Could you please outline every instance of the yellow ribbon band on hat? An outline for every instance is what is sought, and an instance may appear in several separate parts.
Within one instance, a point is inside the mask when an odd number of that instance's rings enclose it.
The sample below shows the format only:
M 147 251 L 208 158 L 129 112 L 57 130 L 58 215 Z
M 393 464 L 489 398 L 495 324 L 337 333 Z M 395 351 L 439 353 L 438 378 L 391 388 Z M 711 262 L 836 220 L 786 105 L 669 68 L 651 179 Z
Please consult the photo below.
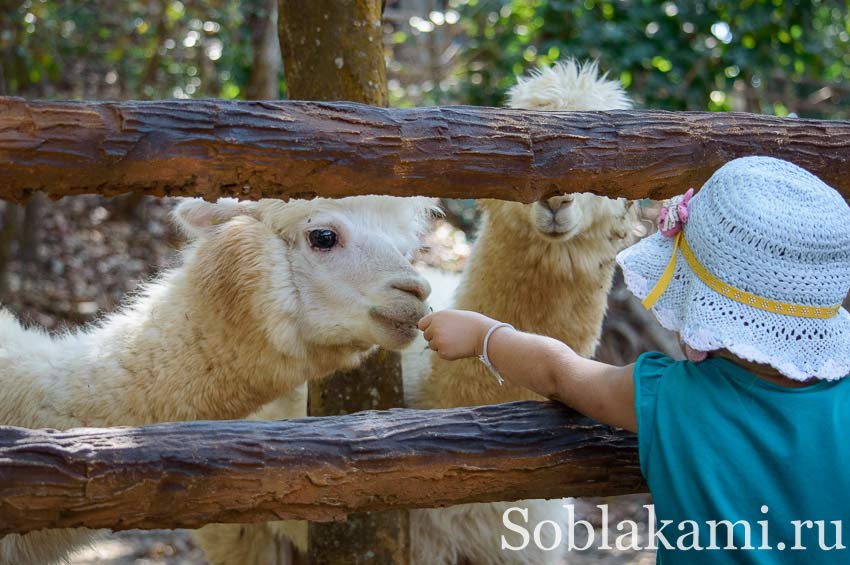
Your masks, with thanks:
M 828 319 L 836 316 L 842 305 L 826 307 L 809 306 L 783 302 L 762 297 L 737 288 L 722 281 L 707 271 L 698 261 L 689 247 L 684 236 L 684 232 L 680 231 L 675 237 L 672 255 L 660 279 L 642 302 L 645 309 L 650 309 L 657 301 L 668 287 L 675 272 L 677 257 L 677 251 L 681 250 L 683 256 L 692 270 L 702 282 L 714 291 L 730 299 L 754 308 L 774 313 L 796 317 L 822 319 Z

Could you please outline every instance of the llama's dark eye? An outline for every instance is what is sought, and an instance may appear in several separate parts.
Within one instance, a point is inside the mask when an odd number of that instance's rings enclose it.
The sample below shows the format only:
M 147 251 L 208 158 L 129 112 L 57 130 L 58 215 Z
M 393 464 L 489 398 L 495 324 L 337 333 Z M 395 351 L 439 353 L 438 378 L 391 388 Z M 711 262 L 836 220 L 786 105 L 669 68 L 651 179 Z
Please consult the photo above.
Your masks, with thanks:
M 337 244 L 337 235 L 334 231 L 327 229 L 317 229 L 309 232 L 309 241 L 312 247 L 320 249 L 331 249 Z

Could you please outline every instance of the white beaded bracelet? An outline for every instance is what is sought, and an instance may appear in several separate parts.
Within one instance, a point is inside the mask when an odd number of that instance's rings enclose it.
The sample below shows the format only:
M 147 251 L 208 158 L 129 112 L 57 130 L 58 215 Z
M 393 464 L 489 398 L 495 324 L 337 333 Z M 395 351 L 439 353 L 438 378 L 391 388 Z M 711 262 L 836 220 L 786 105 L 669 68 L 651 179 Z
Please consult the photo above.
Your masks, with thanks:
M 502 385 L 504 381 L 497 369 L 494 366 L 490 360 L 488 354 L 488 346 L 491 335 L 498 329 L 503 327 L 507 327 L 511 329 L 515 329 L 511 324 L 505 323 L 499 323 L 492 326 L 485 335 L 483 346 L 483 353 L 479 357 L 480 360 L 497 379 L 499 384 Z

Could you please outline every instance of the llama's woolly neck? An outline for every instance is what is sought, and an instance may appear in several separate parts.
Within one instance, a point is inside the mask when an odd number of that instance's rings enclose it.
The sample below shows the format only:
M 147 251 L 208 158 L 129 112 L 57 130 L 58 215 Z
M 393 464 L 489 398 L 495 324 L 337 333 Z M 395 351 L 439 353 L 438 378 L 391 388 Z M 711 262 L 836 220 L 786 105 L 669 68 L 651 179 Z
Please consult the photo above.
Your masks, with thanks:
M 459 288 L 455 303 L 457 308 L 475 310 L 512 324 L 519 329 L 526 329 L 562 340 L 586 357 L 592 355 L 598 340 L 615 264 L 614 259 L 622 244 L 620 238 L 607 236 L 608 226 L 599 226 L 567 241 L 543 241 L 538 234 L 530 233 L 519 236 L 511 229 L 486 219 Z
M 242 418 L 309 378 L 322 377 L 337 368 L 355 363 L 360 358 L 356 352 L 294 344 L 304 355 L 286 355 L 275 350 L 246 310 L 242 321 L 236 321 L 223 310 L 210 307 L 211 298 L 196 279 L 191 263 L 165 274 L 124 310 L 109 316 L 92 329 L 55 338 L 18 328 L 16 339 L 21 345 L 10 367 L 0 373 L 0 379 L 16 379 L 21 402 L 12 415 L 0 414 L 0 423 L 24 426 L 65 428 L 83 426 L 137 425 L 167 421 Z M 29 407 L 19 410 L 25 402 Z
M 592 356 L 599 340 L 614 268 L 614 257 L 623 244 L 616 222 L 622 220 L 615 215 L 570 240 L 546 242 L 530 229 L 518 232 L 516 225 L 505 227 L 485 216 L 481 233 L 473 249 L 455 297 L 454 307 L 476 311 L 513 325 L 518 329 L 550 336 L 566 343 L 583 356 Z M 476 358 L 449 362 L 432 353 L 430 373 L 411 392 L 419 408 L 443 408 L 497 403 L 540 398 L 529 390 L 508 382 L 498 386 L 494 377 Z

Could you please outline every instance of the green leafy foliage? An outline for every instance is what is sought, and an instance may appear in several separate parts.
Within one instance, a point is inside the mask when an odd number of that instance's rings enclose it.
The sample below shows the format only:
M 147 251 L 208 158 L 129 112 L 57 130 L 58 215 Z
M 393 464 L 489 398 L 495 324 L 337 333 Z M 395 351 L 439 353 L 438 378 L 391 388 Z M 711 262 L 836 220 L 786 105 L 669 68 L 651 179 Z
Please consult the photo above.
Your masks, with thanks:
M 500 105 L 515 76 L 567 57 L 599 60 L 601 67 L 623 82 L 640 106 L 663 109 L 736 110 L 831 118 L 850 116 L 850 0 L 449 0 L 440 10 L 409 17 L 418 3 L 395 0 L 387 9 L 406 16 L 387 21 L 391 96 L 394 105 L 453 103 Z M 194 97 L 244 98 L 251 76 L 253 45 L 265 5 L 262 0 L 29 0 L 0 6 L 0 92 L 30 97 L 108 99 Z
M 466 35 L 462 60 L 457 70 L 460 75 L 458 97 L 471 104 L 500 105 L 516 76 L 531 68 L 565 58 L 595 59 L 614 76 L 619 77 L 641 106 L 674 110 L 737 110 L 822 117 L 847 117 L 850 104 L 850 11 L 848 2 L 832 0 L 705 0 L 656 2 L 649 0 L 453 0 L 452 7 L 459 11 Z
M 0 88 L 2 92 L 36 98 L 76 98 L 99 99 L 213 97 L 236 98 L 243 95 L 250 76 L 252 60 L 252 36 L 263 13 L 263 3 L 258 0 L 231 2 L 224 0 L 143 0 L 109 1 L 27 0 L 14 6 L 0 8 Z

